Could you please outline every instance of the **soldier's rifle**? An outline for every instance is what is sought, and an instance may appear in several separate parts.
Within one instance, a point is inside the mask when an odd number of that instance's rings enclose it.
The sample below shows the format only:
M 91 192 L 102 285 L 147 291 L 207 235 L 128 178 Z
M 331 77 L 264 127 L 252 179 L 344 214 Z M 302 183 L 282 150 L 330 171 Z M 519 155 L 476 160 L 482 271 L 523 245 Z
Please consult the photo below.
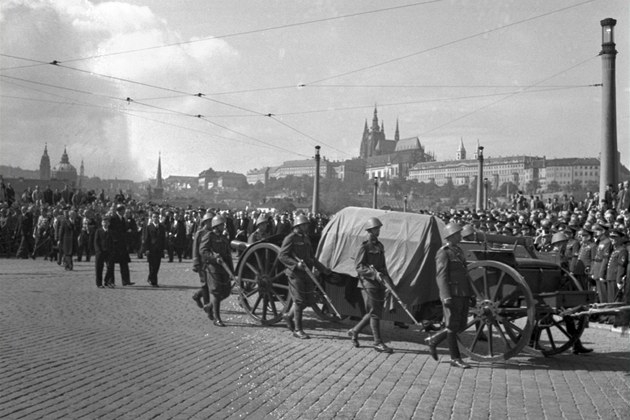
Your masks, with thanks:
M 376 279 L 386 288 L 406 313 L 413 321 L 415 325 L 422 325 L 415 318 L 409 310 L 407 306 L 401 299 L 395 290 L 389 282 L 382 278 L 381 274 L 375 269 L 373 265 L 370 265 L 370 268 L 374 271 Z
M 221 265 L 228 274 L 230 277 L 232 283 L 232 287 L 235 287 L 238 293 L 242 295 L 243 295 L 243 291 L 239 285 L 235 275 L 225 261 L 219 256 L 215 258 L 219 265 Z
M 315 275 L 312 271 L 306 264 L 304 261 L 296 256 L 293 257 L 303 266 L 304 270 L 308 275 L 322 294 L 324 298 L 328 304 L 333 310 L 339 319 L 343 318 L 342 317 L 328 296 L 325 290 Z

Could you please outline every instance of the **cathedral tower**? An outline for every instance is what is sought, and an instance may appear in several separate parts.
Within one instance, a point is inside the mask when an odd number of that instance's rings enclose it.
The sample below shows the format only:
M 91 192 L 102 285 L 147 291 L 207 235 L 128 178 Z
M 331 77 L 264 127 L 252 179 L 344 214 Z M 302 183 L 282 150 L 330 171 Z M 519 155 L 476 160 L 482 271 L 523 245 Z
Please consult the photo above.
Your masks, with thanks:
M 50 159 L 47 150 L 47 144 L 46 142 L 44 151 L 40 161 L 40 180 L 44 180 L 47 181 L 51 179 L 51 170 Z

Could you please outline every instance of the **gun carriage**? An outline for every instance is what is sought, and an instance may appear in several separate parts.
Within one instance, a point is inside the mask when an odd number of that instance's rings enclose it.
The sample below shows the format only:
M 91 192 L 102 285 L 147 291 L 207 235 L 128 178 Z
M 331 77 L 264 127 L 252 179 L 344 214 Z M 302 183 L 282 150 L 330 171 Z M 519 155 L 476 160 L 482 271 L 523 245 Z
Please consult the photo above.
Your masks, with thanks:
M 506 360 L 522 352 L 551 356 L 567 350 L 579 339 L 587 324 L 588 316 L 582 312 L 596 299 L 593 292 L 583 290 L 578 280 L 556 263 L 538 258 L 530 238 L 519 238 L 479 233 L 472 239 L 459 244 L 466 251 L 471 284 L 475 294 L 475 305 L 470 307 L 467 328 L 458 335 L 461 350 L 475 361 Z M 383 319 L 396 322 L 413 323 L 440 322 L 442 309 L 435 280 L 435 255 L 443 243 L 444 223 L 434 216 L 350 207 L 336 214 L 324 229 L 317 250 L 317 258 L 335 273 L 329 277 L 318 275 L 317 304 L 313 309 L 319 317 L 333 321 L 343 317 L 361 317 L 364 303 L 358 288 L 354 259 L 359 246 L 366 238 L 364 227 L 368 217 L 378 217 L 383 223 L 379 239 L 385 246 L 387 263 L 394 287 L 386 304 Z M 241 250 L 234 274 L 241 305 L 251 317 L 266 326 L 279 322 L 291 304 L 284 267 L 278 259 L 281 238 L 272 237 L 248 246 L 242 243 L 232 243 Z

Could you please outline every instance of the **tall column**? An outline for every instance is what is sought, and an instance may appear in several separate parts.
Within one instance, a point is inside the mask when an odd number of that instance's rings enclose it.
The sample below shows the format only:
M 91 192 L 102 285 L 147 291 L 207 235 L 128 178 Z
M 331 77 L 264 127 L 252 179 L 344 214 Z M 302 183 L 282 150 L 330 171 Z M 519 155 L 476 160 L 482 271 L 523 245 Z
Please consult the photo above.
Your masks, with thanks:
M 478 150 L 477 157 L 479 163 L 478 166 L 477 187 L 476 198 L 476 210 L 483 210 L 483 160 L 484 160 L 483 156 L 483 152 L 484 146 L 478 146 Z
M 617 20 L 608 18 L 601 21 L 602 31 L 602 48 L 600 55 L 602 58 L 602 132 L 600 158 L 600 179 L 599 188 L 600 200 L 604 198 L 607 185 L 611 184 L 616 188 L 618 180 L 618 168 L 619 164 L 618 160 L 617 141 L 616 118 L 616 94 L 615 71 L 616 50 L 614 40 L 614 27 Z
M 377 206 L 377 200 L 378 186 L 379 178 L 376 176 L 374 176 L 374 180 L 373 197 L 373 208 L 375 209 L 379 208 Z
M 315 165 L 314 186 L 313 193 L 312 212 L 315 216 L 319 211 L 319 184 L 320 162 L 320 146 L 315 146 L 316 151 L 315 152 Z

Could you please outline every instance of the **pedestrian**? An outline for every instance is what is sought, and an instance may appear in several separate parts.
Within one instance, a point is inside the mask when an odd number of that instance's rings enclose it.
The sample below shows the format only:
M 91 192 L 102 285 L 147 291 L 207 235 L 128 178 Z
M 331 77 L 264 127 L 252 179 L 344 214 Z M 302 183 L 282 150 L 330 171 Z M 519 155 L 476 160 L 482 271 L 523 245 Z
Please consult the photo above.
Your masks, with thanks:
M 206 279 L 208 287 L 210 302 L 209 307 L 205 310 L 213 315 L 215 326 L 225 327 L 220 314 L 220 303 L 230 295 L 231 291 L 231 277 L 222 264 L 227 265 L 228 269 L 233 272 L 233 264 L 232 260 L 229 239 L 222 234 L 225 228 L 226 220 L 223 216 L 217 215 L 212 218 L 211 225 L 211 231 L 203 235 L 199 247 L 199 251 L 206 268 Z
M 68 217 L 63 220 L 59 230 L 59 250 L 62 255 L 64 268 L 66 271 L 73 271 L 73 256 L 75 248 L 75 225 L 74 221 L 76 217 L 76 213 L 73 209 L 68 212 Z
M 201 220 L 201 226 L 194 235 L 193 240 L 193 251 L 192 249 L 193 264 L 192 271 L 198 273 L 201 285 L 200 289 L 195 292 L 192 297 L 199 308 L 205 309 L 210 320 L 214 320 L 214 316 L 210 304 L 210 297 L 207 280 L 207 276 L 203 259 L 200 254 L 200 245 L 204 235 L 210 234 L 211 228 L 211 222 L 215 214 L 210 211 L 206 212 Z
M 612 243 L 607 235 L 608 227 L 606 224 L 598 223 L 592 228 L 595 236 L 595 248 L 592 266 L 591 267 L 591 276 L 596 285 L 597 290 L 600 303 L 608 303 L 608 297 L 606 278 L 606 273 L 611 252 L 612 252 Z
M 474 295 L 471 285 L 471 280 L 466 267 L 467 263 L 464 252 L 458 245 L 462 238 L 461 235 L 462 227 L 453 221 L 446 225 L 445 243 L 436 253 L 436 280 L 443 308 L 445 329 L 428 338 L 426 342 L 429 346 L 430 355 L 437 361 L 437 345 L 446 338 L 451 359 L 450 365 L 465 369 L 471 366 L 462 360 L 457 340 L 457 334 L 465 328 L 467 320 L 469 306 Z
M 110 217 L 104 217 L 101 222 L 101 227 L 96 230 L 94 237 L 95 263 L 95 276 L 97 288 L 106 288 L 104 287 L 114 288 L 113 273 L 109 268 L 109 261 L 112 257 L 113 245 L 113 239 L 110 230 Z M 105 282 L 103 282 L 103 271 L 104 265 L 108 267 L 105 277 Z
M 118 204 L 114 215 L 110 219 L 110 229 L 113 240 L 113 246 L 112 255 L 108 262 L 108 271 L 110 271 L 112 275 L 112 284 L 114 284 L 114 276 L 113 278 L 115 264 L 118 263 L 120 268 L 121 278 L 123 286 L 128 286 L 136 284 L 130 281 L 129 263 L 130 261 L 127 244 L 127 223 L 124 217 L 125 211 L 125 206 L 121 204 Z
M 292 307 L 283 317 L 287 326 L 296 338 L 309 340 L 310 336 L 303 331 L 303 309 L 315 304 L 314 293 L 315 285 L 306 271 L 315 268 L 325 275 L 330 275 L 331 271 L 314 258 L 314 251 L 308 235 L 310 221 L 301 213 L 296 218 L 291 232 L 284 239 L 277 259 L 286 266 L 286 271 L 289 281 L 289 292 L 293 302 Z
M 14 237 L 19 238 L 19 246 L 16 255 L 17 258 L 27 259 L 27 258 L 31 257 L 33 250 L 33 239 L 34 219 L 33 215 L 28 207 L 22 206 L 16 233 Z
M 348 333 L 355 347 L 359 347 L 359 334 L 369 323 L 373 336 L 373 347 L 377 352 L 392 353 L 392 349 L 383 342 L 380 331 L 380 321 L 382 317 L 385 298 L 386 287 L 382 282 L 388 281 L 393 286 L 386 264 L 384 246 L 378 239 L 382 225 L 381 221 L 377 217 L 372 217 L 368 220 L 365 228 L 368 234 L 368 239 L 362 243 L 355 259 L 356 268 L 360 281 L 366 312 L 358 323 Z
M 158 282 L 158 273 L 162 259 L 164 255 L 164 251 L 166 238 L 166 231 L 164 226 L 159 221 L 159 212 L 152 212 L 150 223 L 147 225 L 144 240 L 143 248 L 146 254 L 149 267 L 149 272 L 147 281 L 151 286 L 156 288 L 159 287 Z

